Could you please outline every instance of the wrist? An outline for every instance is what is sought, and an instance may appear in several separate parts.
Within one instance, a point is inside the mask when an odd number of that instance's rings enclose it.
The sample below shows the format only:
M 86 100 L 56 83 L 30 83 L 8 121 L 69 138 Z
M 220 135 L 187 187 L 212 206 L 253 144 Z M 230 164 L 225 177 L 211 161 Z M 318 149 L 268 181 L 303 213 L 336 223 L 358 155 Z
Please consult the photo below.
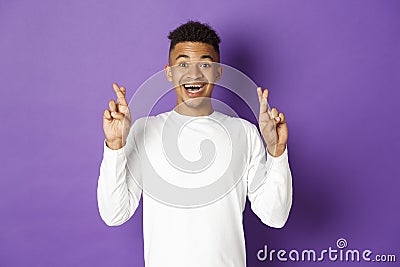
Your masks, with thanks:
M 120 139 L 114 140 L 107 140 L 106 138 L 106 143 L 107 147 L 113 150 L 117 150 L 122 148 L 124 146 L 124 142 Z

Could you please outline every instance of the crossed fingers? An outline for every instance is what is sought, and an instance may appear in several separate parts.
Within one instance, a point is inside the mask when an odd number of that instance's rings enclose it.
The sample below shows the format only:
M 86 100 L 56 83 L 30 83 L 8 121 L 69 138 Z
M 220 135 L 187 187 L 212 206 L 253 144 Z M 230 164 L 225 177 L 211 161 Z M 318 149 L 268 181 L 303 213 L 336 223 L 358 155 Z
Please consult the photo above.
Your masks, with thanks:
M 109 100 L 109 109 L 104 110 L 104 118 L 108 120 L 116 119 L 119 120 L 123 120 L 128 110 L 128 104 L 126 100 L 126 88 L 122 86 L 120 88 L 117 83 L 113 83 L 113 85 L 112 85 L 117 97 L 117 103 L 113 100 Z
M 260 105 L 260 116 L 265 117 L 266 117 L 270 120 L 274 120 L 275 124 L 280 123 L 286 123 L 285 117 L 283 113 L 279 113 L 277 109 L 275 108 L 271 108 L 273 109 L 269 110 L 268 105 L 268 88 L 263 91 L 261 87 L 257 87 L 257 92 Z M 267 115 L 269 116 L 265 116 L 265 113 L 269 114 Z

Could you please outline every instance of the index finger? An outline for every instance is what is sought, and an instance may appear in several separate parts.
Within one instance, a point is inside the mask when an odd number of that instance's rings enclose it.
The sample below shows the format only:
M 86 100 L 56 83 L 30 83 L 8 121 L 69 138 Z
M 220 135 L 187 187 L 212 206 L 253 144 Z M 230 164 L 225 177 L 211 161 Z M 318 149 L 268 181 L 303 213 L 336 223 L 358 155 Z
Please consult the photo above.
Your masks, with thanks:
M 127 105 L 127 103 L 124 92 L 126 91 L 121 89 L 124 87 L 121 87 L 121 88 L 115 83 L 113 83 L 113 88 L 117 96 L 118 102 L 118 104 L 125 105 Z

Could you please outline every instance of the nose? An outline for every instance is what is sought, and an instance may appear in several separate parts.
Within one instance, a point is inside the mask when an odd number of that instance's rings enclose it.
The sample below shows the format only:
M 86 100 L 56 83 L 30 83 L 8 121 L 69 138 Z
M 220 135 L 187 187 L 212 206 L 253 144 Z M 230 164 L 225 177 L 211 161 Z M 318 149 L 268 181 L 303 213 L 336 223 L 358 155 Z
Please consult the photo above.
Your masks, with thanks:
M 188 70 L 187 77 L 191 79 L 195 79 L 202 78 L 203 76 L 203 74 L 199 66 L 199 64 L 195 63 L 191 63 L 190 65 L 189 63 L 189 68 Z

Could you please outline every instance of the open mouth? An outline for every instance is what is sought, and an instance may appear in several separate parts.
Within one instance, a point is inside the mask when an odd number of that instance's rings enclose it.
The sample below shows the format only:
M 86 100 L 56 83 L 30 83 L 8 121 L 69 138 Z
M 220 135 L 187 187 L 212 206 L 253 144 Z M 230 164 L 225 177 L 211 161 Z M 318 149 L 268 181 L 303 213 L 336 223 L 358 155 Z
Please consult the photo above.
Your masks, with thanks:
M 189 95 L 194 96 L 199 95 L 205 88 L 207 84 L 208 83 L 186 83 L 188 84 L 183 84 L 184 89 L 186 90 Z

